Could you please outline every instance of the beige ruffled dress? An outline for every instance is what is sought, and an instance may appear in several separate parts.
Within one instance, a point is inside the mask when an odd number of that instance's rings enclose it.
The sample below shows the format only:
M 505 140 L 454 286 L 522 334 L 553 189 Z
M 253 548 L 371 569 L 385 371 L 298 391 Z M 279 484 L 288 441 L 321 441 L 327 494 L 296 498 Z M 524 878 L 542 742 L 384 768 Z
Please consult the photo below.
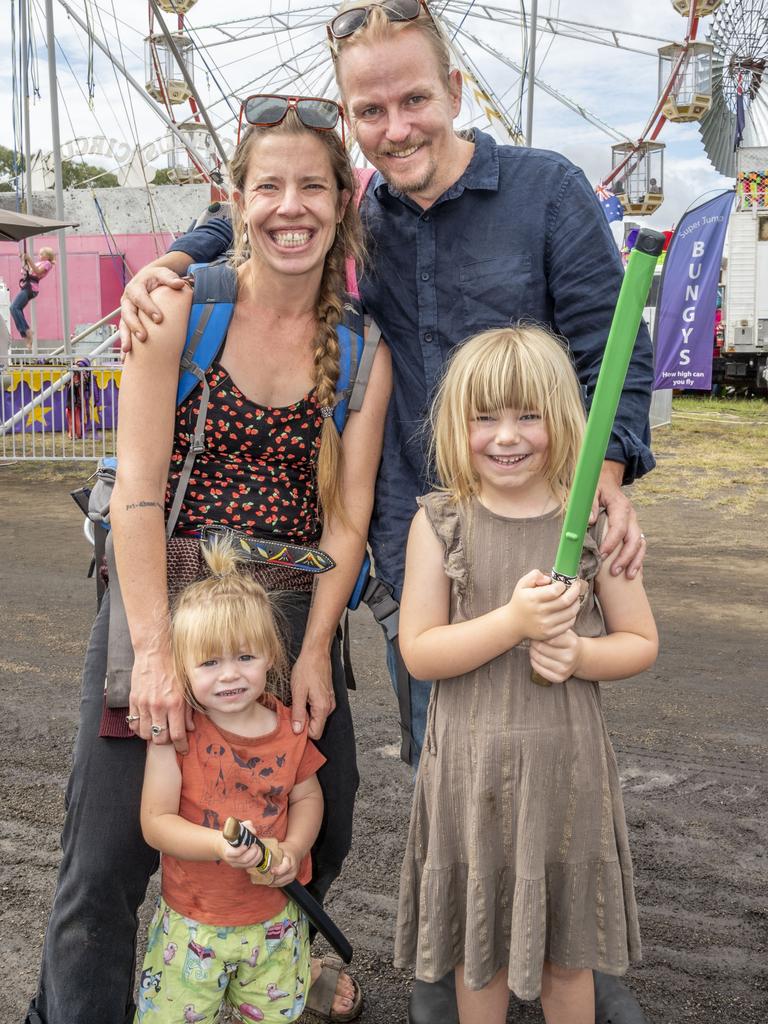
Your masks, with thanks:
M 528 644 L 522 644 L 466 675 L 434 683 L 401 878 L 395 959 L 399 967 L 414 967 L 417 978 L 433 983 L 463 961 L 467 985 L 474 990 L 486 986 L 500 969 L 507 969 L 509 989 L 523 1000 L 538 997 L 544 960 L 570 968 L 591 968 L 618 976 L 641 952 L 627 831 L 616 762 L 603 717 L 598 683 L 575 680 L 545 688 L 531 682 Z M 562 522 L 559 511 L 528 519 L 510 519 L 492 513 L 476 501 L 462 511 L 445 494 L 432 493 L 420 501 L 443 548 L 445 570 L 451 581 L 451 622 L 477 617 L 508 601 L 519 578 L 536 567 L 546 572 L 553 564 Z M 590 585 L 575 627 L 580 635 L 600 636 L 605 630 L 592 585 L 600 564 L 593 529 L 586 538 L 580 571 Z

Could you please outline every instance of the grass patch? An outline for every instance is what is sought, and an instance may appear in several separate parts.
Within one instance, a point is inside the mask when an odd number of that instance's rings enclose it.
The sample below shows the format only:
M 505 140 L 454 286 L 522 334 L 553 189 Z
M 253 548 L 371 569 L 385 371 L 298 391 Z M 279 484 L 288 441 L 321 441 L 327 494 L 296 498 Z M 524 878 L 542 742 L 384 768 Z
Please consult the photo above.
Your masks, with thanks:
M 695 500 L 710 509 L 725 509 L 737 514 L 751 514 L 758 503 L 766 499 L 768 480 L 765 453 L 768 448 L 768 403 L 761 400 L 723 399 L 703 399 L 681 397 L 673 399 L 672 423 L 653 430 L 652 447 L 657 460 L 657 468 L 637 482 L 633 489 L 633 501 L 639 505 L 652 505 L 670 498 Z

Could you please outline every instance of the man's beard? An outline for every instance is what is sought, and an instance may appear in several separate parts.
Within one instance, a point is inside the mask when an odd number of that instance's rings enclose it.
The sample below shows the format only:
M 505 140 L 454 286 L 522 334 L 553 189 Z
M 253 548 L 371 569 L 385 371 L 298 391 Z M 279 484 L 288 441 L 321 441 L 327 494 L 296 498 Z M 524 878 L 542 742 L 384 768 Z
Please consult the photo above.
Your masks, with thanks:
M 407 194 L 419 194 L 429 189 L 434 183 L 438 171 L 437 163 L 433 159 L 430 151 L 428 165 L 418 178 L 399 177 L 395 167 L 395 173 L 391 172 L 391 162 L 386 172 L 382 171 L 387 181 L 395 190 Z M 387 157 L 392 154 L 382 154 Z

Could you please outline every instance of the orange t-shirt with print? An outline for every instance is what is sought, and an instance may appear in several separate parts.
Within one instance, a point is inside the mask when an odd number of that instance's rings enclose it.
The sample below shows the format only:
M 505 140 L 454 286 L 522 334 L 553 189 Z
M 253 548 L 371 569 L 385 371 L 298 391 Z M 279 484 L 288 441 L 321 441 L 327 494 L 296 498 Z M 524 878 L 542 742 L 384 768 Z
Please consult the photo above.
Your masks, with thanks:
M 229 816 L 252 820 L 257 836 L 285 839 L 288 821 L 288 798 L 293 787 L 311 777 L 326 760 L 304 732 L 294 735 L 289 710 L 273 697 L 273 706 L 278 719 L 274 732 L 255 738 L 244 738 L 217 728 L 204 713 L 194 713 L 195 729 L 188 734 L 189 753 L 177 757 L 182 776 L 179 816 L 196 824 L 220 830 Z M 202 923 L 233 926 L 263 922 L 275 916 L 288 902 L 282 889 L 253 884 L 245 870 L 220 862 L 185 861 L 165 854 L 162 858 L 162 895 L 169 906 L 178 913 Z M 311 878 L 311 861 L 309 853 L 303 860 L 296 878 L 304 884 Z

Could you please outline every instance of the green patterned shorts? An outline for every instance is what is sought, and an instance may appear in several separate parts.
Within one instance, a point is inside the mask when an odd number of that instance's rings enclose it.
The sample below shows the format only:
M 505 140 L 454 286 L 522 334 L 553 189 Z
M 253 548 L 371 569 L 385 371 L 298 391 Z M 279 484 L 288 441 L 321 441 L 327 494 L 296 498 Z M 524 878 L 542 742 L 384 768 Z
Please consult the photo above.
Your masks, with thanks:
M 196 922 L 176 913 L 161 898 L 149 929 L 147 949 L 141 976 L 134 1024 L 214 1024 L 224 1003 L 232 1006 L 238 1019 L 245 1022 L 261 1021 L 272 1024 L 295 1021 L 302 1013 L 310 979 L 309 935 L 306 916 L 291 900 L 274 919 L 248 926 L 215 926 Z

